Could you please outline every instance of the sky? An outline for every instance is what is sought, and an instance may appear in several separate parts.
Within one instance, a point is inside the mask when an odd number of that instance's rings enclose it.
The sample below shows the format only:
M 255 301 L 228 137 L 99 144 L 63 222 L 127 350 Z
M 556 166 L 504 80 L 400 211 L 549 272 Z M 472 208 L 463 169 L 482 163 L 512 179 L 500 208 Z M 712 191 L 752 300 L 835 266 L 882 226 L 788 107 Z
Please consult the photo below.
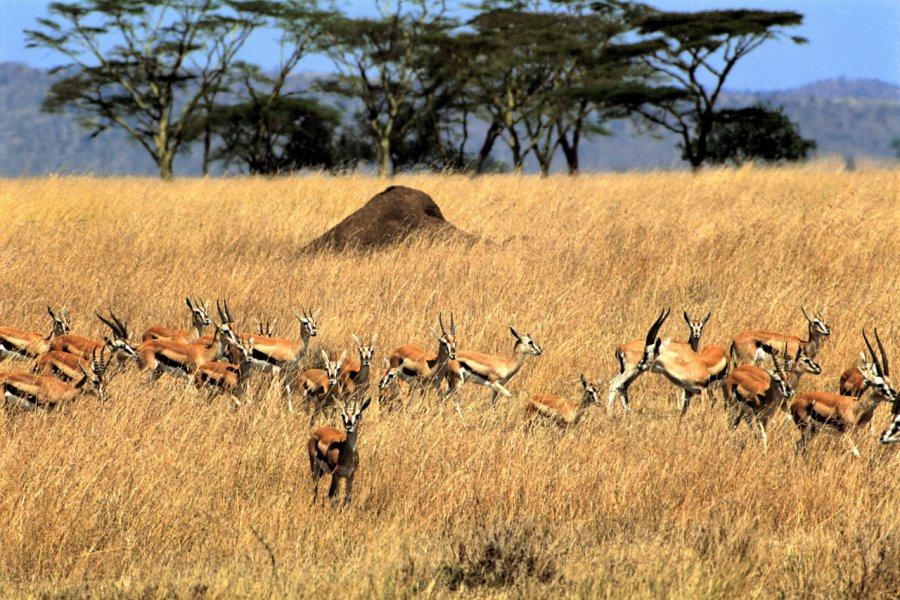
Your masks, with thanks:
M 810 43 L 798 46 L 788 41 L 768 42 L 740 61 L 728 79 L 727 88 L 737 91 L 769 91 L 793 88 L 824 79 L 838 78 L 859 79 L 877 79 L 900 86 L 900 0 L 656 0 L 647 2 L 663 10 L 691 11 L 712 9 L 753 8 L 769 10 L 792 10 L 805 15 L 803 26 L 787 30 L 790 34 L 806 37 Z M 58 66 L 63 58 L 48 51 L 26 49 L 23 30 L 36 26 L 36 19 L 46 15 L 47 2 L 42 0 L 0 0 L 0 61 L 20 62 L 39 68 Z M 241 56 L 264 67 L 273 67 L 277 62 L 277 47 L 273 40 L 256 38 Z M 327 59 L 313 57 L 300 64 L 302 71 L 329 72 Z M 351 15 L 369 11 L 372 2 L 347 1 L 340 3 Z

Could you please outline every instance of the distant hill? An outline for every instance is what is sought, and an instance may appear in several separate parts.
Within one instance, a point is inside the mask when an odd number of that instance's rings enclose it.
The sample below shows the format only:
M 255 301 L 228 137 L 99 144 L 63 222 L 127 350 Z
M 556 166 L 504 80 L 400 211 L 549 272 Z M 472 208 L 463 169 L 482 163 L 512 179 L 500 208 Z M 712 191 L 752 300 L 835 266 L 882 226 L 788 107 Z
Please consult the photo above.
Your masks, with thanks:
M 49 173 L 156 174 L 155 166 L 142 148 L 118 131 L 107 131 L 93 139 L 70 117 L 41 113 L 40 106 L 51 80 L 47 73 L 18 63 L 0 63 L 0 176 L 31 176 Z M 797 89 L 766 93 L 734 92 L 723 95 L 723 106 L 741 106 L 761 101 L 776 106 L 783 105 L 788 116 L 799 124 L 802 135 L 816 140 L 819 145 L 818 154 L 836 154 L 852 159 L 867 157 L 886 158 L 896 156 L 890 142 L 900 136 L 900 87 L 875 80 L 834 79 L 816 82 Z M 581 164 L 584 171 L 646 169 L 681 169 L 686 167 L 680 159 L 674 136 L 655 130 L 647 132 L 626 120 L 609 124 L 612 136 L 598 138 L 583 145 Z M 184 153 L 176 159 L 176 174 L 197 175 L 200 171 L 200 156 Z M 507 159 L 503 151 L 497 151 L 497 159 Z M 299 75 L 297 81 L 308 82 L 308 76 Z

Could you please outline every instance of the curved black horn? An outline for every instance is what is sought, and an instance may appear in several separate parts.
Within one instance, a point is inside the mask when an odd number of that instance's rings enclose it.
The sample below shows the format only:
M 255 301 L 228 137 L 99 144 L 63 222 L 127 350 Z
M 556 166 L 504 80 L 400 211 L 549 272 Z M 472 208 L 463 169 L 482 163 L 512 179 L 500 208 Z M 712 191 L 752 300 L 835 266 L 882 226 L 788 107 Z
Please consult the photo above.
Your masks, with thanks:
M 227 298 L 223 299 L 225 314 L 226 321 L 224 322 L 230 323 L 228 324 L 233 323 L 233 319 L 231 314 L 230 309 L 227 303 Z
M 881 357 L 881 364 L 883 371 L 884 376 L 889 376 L 890 374 L 889 370 L 888 359 L 885 352 L 876 327 L 874 330 L 877 345 L 879 349 Z
M 103 317 L 104 316 L 95 310 L 95 315 L 99 320 L 110 328 L 115 336 L 119 336 L 119 332 L 117 326 L 112 322 Z
M 862 332 L 866 345 L 873 360 L 876 369 L 876 373 L 880 376 L 883 376 L 884 373 L 877 357 L 870 342 L 867 337 L 864 328 Z
M 439 323 L 442 335 L 446 338 L 447 334 L 444 324 L 442 320 L 442 314 L 439 313 Z
M 118 319 L 109 306 L 108 310 L 113 321 L 117 324 L 119 328 L 119 332 L 121 335 L 121 339 L 127 340 L 129 336 L 127 329 L 127 324 Z
M 800 306 L 801 310 L 808 322 L 812 323 L 813 320 L 810 318 L 807 312 L 803 306 Z
M 455 322 L 454 315 L 451 311 L 451 322 L 450 329 L 451 335 L 455 337 Z
M 670 309 L 663 309 L 658 317 L 648 332 L 646 339 L 646 345 L 650 345 L 653 344 L 658 334 L 659 330 L 669 315 Z

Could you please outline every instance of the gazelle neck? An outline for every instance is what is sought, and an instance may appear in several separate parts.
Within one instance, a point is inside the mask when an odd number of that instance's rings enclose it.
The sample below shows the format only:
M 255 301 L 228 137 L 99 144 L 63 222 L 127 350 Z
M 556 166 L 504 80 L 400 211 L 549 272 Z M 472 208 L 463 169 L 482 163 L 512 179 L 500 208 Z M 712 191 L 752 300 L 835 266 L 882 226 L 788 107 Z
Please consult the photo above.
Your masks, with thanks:
M 524 345 L 517 341 L 513 350 L 513 356 L 507 361 L 511 367 L 507 379 L 511 378 L 514 375 L 521 369 L 528 353 L 524 349 Z
M 874 388 L 867 386 L 861 394 L 856 400 L 855 411 L 854 409 L 856 425 L 863 425 L 870 422 L 881 398 L 876 392 Z
M 694 353 L 699 353 L 700 343 L 700 336 L 695 336 L 692 329 L 692 331 L 688 341 L 689 345 L 691 349 Z
M 356 451 L 357 444 L 358 438 L 359 427 L 359 423 L 357 423 L 352 432 L 347 432 L 346 436 L 345 447 L 354 452 Z
M 307 353 L 309 342 L 311 335 L 306 329 L 302 327 L 301 330 L 301 335 L 300 340 L 302 344 L 302 348 L 301 355 L 305 355 Z
M 807 356 L 814 359 L 822 342 L 823 335 L 813 323 L 810 323 L 808 329 L 808 340 L 806 341 L 800 340 L 800 345 L 805 349 Z
M 194 339 L 200 339 L 203 335 L 204 330 L 206 325 L 200 322 L 194 322 L 193 325 L 194 330 L 195 328 L 196 334 L 196 338 Z

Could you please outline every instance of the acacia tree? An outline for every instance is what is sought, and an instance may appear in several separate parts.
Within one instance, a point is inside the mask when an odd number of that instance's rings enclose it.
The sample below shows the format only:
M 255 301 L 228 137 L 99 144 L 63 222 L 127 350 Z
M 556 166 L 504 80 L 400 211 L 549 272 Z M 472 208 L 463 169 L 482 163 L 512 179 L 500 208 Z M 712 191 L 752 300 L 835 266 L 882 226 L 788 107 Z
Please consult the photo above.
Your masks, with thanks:
M 760 160 L 765 162 L 796 161 L 805 159 L 810 151 L 816 149 L 816 141 L 802 138 L 797 125 L 785 115 L 782 108 L 772 109 L 762 105 L 756 105 L 744 108 L 716 111 L 713 127 L 710 133 L 707 150 L 709 163 L 718 164 L 730 163 L 737 166 L 751 160 Z
M 26 31 L 29 47 L 47 48 L 66 56 L 70 62 L 54 70 L 60 77 L 52 85 L 42 107 L 51 113 L 72 110 L 94 137 L 110 127 L 120 128 L 139 143 L 152 157 L 163 180 L 172 178 L 174 158 L 185 142 L 192 117 L 225 77 L 237 53 L 255 28 L 263 22 L 263 14 L 270 3 L 210 0 L 87 0 L 79 2 L 56 2 L 49 5 L 50 18 L 38 19 L 41 29 Z
M 330 20 L 324 29 L 326 51 L 339 74 L 323 86 L 324 90 L 359 100 L 363 105 L 362 113 L 376 144 L 375 150 L 378 173 L 382 176 L 390 175 L 392 166 L 392 141 L 405 135 L 413 125 L 412 120 L 403 118 L 410 104 L 421 99 L 418 62 L 419 54 L 434 36 L 440 36 L 454 26 L 455 22 L 445 17 L 446 9 L 442 0 L 415 0 L 407 4 L 399 0 L 387 1 L 375 3 L 381 15 L 377 18 L 350 18 L 343 15 Z M 431 106 L 420 106 L 418 110 L 431 111 Z
M 767 41 L 784 37 L 784 28 L 801 25 L 803 15 L 789 11 L 735 10 L 704 11 L 691 13 L 661 12 L 645 5 L 630 5 L 626 12 L 640 34 L 646 37 L 649 51 L 638 59 L 659 76 L 661 84 L 659 88 L 619 97 L 646 120 L 675 133 L 681 138 L 680 147 L 693 170 L 698 170 L 708 158 L 708 140 L 714 124 L 716 105 L 728 76 L 740 60 Z M 798 44 L 807 42 L 803 37 L 790 36 L 790 40 Z M 598 2 L 597 6 L 622 3 Z

